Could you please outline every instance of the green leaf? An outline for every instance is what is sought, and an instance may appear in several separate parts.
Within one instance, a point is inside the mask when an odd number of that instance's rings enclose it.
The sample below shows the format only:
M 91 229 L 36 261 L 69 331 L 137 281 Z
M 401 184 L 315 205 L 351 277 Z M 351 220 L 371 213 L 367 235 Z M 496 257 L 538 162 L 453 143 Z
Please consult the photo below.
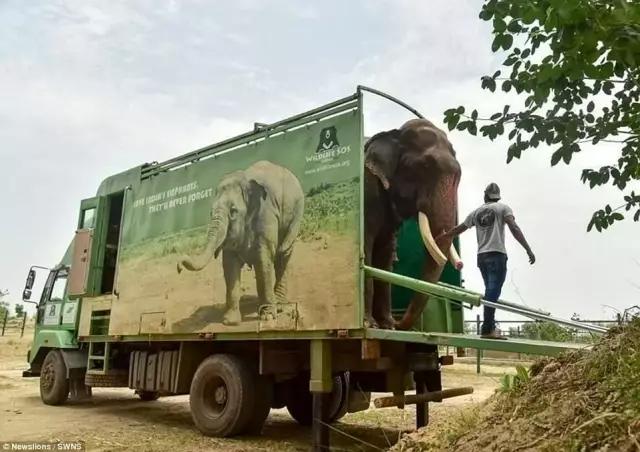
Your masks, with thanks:
M 474 121 L 477 120 L 478 116 L 478 111 L 474 109 L 471 114 L 471 117 Z
M 493 52 L 496 52 L 501 48 L 502 44 L 502 35 L 499 34 L 498 36 L 497 34 L 492 43 L 492 44 L 491 48 Z
M 555 166 L 561 159 L 563 155 L 563 150 L 561 149 L 559 149 L 552 154 L 551 162 L 551 166 Z
M 594 102 L 592 101 L 590 101 L 587 106 L 587 110 L 588 112 L 592 112 L 594 110 L 595 106 Z
M 502 113 L 498 112 L 499 113 L 495 113 L 492 115 L 490 117 L 491 120 L 495 120 L 501 117 L 502 115 Z
M 504 32 L 506 30 L 507 26 L 504 20 L 500 17 L 496 16 L 493 20 L 493 27 L 495 32 L 500 33 Z
M 511 89 L 512 85 L 510 81 L 509 80 L 505 80 L 502 84 L 502 90 L 506 92 L 509 92 Z
M 508 34 L 504 35 L 503 36 L 502 43 L 502 47 L 504 50 L 508 50 L 513 44 L 513 36 Z
M 491 10 L 485 7 L 483 7 L 483 8 L 479 14 L 479 18 L 486 21 L 491 19 L 493 16 L 493 14 Z

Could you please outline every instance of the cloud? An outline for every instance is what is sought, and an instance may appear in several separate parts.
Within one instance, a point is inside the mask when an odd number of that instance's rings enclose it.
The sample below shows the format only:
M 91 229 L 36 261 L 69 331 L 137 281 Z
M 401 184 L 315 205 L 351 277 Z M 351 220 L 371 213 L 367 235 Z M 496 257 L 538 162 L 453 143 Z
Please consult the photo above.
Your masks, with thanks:
M 16 301 L 30 264 L 54 264 L 62 255 L 73 232 L 80 199 L 92 196 L 103 177 L 144 162 L 160 161 L 251 129 L 254 121 L 273 122 L 349 94 L 362 82 L 403 98 L 441 126 L 443 109 L 459 105 L 478 105 L 489 111 L 519 100 L 509 95 L 500 98 L 481 92 L 478 77 L 497 68 L 502 56 L 490 53 L 490 26 L 477 19 L 478 4 L 463 2 L 433 1 L 336 1 L 311 2 L 242 0 L 233 2 L 184 1 L 24 2 L 13 0 L 0 5 L 0 163 L 3 169 L 0 197 L 4 221 L 0 222 L 2 288 L 8 285 Z M 511 240 L 509 264 L 524 300 L 562 314 L 600 315 L 602 302 L 624 308 L 638 293 L 624 278 L 637 282 L 637 268 L 628 262 L 640 256 L 636 224 L 625 223 L 604 234 L 586 234 L 585 227 L 590 212 L 619 194 L 609 189 L 589 191 L 577 181 L 581 166 L 599 164 L 614 150 L 603 146 L 576 157 L 576 164 L 549 169 L 549 149 L 527 150 L 522 160 L 506 166 L 506 144 L 455 132 L 450 133 L 464 170 L 460 194 L 461 215 L 479 203 L 482 189 L 489 180 L 497 180 L 539 257 L 539 263 L 530 269 L 523 252 Z M 396 127 L 412 115 L 404 110 L 367 94 L 366 133 Z M 483 283 L 474 268 L 475 250 L 473 231 L 463 237 L 463 258 L 467 261 L 466 284 L 480 291 Z M 518 299 L 514 289 L 507 282 L 504 298 Z

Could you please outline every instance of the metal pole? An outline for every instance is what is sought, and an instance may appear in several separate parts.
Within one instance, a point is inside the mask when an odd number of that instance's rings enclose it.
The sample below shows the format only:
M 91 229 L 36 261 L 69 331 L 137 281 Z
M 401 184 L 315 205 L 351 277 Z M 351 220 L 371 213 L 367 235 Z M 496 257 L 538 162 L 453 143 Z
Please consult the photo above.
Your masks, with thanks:
M 413 394 L 387 397 L 382 397 L 374 400 L 374 405 L 376 408 L 397 407 L 399 403 L 403 403 L 406 405 L 416 404 L 426 402 L 440 402 L 445 399 L 465 395 L 472 394 L 475 390 L 471 387 L 460 387 L 431 392 L 417 392 L 414 396 Z
M 606 333 L 608 329 L 600 326 L 574 321 L 561 319 L 559 318 L 533 311 L 527 308 L 518 307 L 512 303 L 506 304 L 493 302 L 483 299 L 479 294 L 468 291 L 449 285 L 430 283 L 372 267 L 364 266 L 365 273 L 369 276 L 392 284 L 410 289 L 423 294 L 432 295 L 455 301 L 464 302 L 476 306 L 482 305 L 505 311 L 514 313 L 537 320 L 548 321 L 575 328 L 600 333 Z
M 26 309 L 23 314 L 23 319 L 22 324 L 20 337 L 22 338 L 24 334 L 24 331 L 27 319 L 27 314 Z
M 416 115 L 419 118 L 423 119 L 424 117 L 415 109 L 404 102 L 388 94 L 378 90 L 362 85 L 358 85 L 357 90 L 360 91 L 366 91 L 377 95 L 385 98 L 392 101 L 405 108 Z
M 541 321 L 548 321 L 575 328 L 600 333 L 606 333 L 608 329 L 600 326 L 562 319 L 556 317 L 543 315 L 528 311 L 523 311 L 522 309 L 482 299 L 481 303 L 486 306 L 518 314 Z
M 524 311 L 530 311 L 539 314 L 548 316 L 551 314 L 550 312 L 535 308 L 533 308 L 519 304 L 510 302 L 502 299 L 498 299 L 497 303 L 508 306 L 520 309 Z M 446 283 L 440 282 L 437 284 L 450 288 L 459 290 L 463 290 L 468 293 L 475 295 L 481 298 L 485 295 L 467 289 L 463 289 L 457 286 Z
M 476 349 L 476 368 L 477 374 L 481 374 L 481 356 L 482 350 L 480 349 Z M 481 328 L 480 315 L 478 314 L 476 319 L 477 325 L 477 334 L 480 335 L 481 333 Z
M 428 295 L 435 295 L 450 300 L 468 303 L 475 306 L 479 306 L 481 302 L 481 297 L 475 294 L 465 292 L 464 290 L 450 288 L 442 285 L 419 280 L 372 267 L 364 266 L 364 270 L 368 276 L 387 282 L 391 284 L 406 288 Z
M 8 310 L 5 310 L 5 315 L 3 320 L 2 331 L 2 335 L 3 337 L 5 333 L 5 329 L 8 316 Z

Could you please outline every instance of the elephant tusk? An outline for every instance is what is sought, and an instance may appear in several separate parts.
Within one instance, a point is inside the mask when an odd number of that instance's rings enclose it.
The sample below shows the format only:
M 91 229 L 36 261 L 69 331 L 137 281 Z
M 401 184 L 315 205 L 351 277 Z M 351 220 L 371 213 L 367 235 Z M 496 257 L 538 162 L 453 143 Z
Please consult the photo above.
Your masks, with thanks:
M 448 256 L 449 262 L 453 265 L 456 270 L 461 270 L 463 267 L 463 263 L 455 247 L 452 243 L 449 249 Z
M 423 213 L 419 211 L 418 221 L 419 219 L 419 227 L 422 238 L 424 243 L 427 250 L 431 256 L 439 266 L 444 266 L 447 260 L 446 256 L 442 252 L 436 243 L 433 237 L 429 223 L 428 217 Z

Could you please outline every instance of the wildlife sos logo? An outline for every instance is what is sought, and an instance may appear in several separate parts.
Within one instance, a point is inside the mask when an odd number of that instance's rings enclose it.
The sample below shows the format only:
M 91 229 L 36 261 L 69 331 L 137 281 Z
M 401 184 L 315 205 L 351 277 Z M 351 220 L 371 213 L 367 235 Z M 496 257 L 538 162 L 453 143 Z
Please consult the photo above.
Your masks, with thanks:
M 351 152 L 351 147 L 349 144 L 345 145 L 341 145 L 336 126 L 327 126 L 322 129 L 319 135 L 317 145 L 314 153 L 306 157 L 306 161 L 308 165 L 313 165 L 313 168 L 309 168 L 304 172 L 308 174 L 350 165 L 350 160 L 343 158 Z M 321 164 L 319 167 L 314 164 Z
M 337 131 L 335 126 L 331 126 L 325 128 L 321 131 L 318 145 L 315 153 L 323 152 L 331 149 L 339 145 L 337 135 Z

